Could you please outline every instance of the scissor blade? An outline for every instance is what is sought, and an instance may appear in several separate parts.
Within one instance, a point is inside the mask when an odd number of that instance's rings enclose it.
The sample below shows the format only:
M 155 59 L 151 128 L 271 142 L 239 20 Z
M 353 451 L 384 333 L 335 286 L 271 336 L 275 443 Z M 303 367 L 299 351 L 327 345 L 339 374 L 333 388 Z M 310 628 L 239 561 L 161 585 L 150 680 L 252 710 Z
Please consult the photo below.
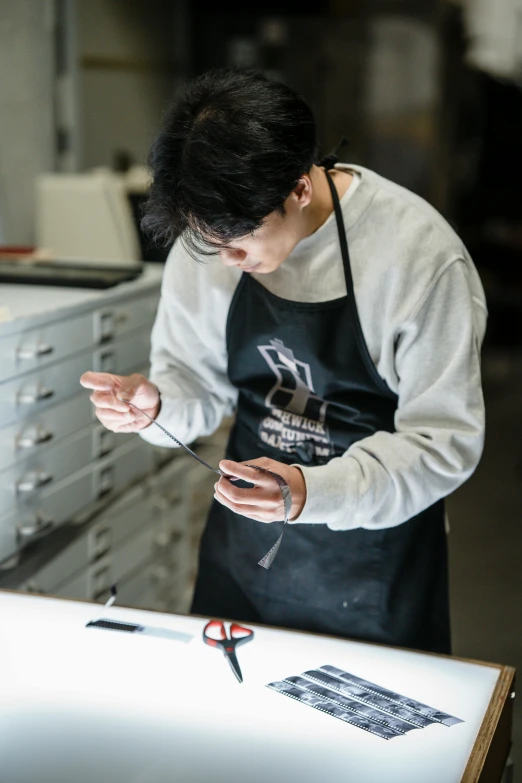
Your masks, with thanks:
M 231 668 L 239 682 L 242 683 L 243 681 L 242 673 L 238 662 L 236 654 L 233 652 L 226 652 L 225 655 L 228 661 Z

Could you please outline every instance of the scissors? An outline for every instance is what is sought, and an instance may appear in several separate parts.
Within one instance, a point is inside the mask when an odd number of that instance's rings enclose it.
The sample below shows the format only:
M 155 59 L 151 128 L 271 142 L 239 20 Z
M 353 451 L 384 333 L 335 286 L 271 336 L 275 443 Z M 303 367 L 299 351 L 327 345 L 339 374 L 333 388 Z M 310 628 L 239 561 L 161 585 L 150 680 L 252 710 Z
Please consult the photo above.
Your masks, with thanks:
M 243 679 L 240 667 L 235 652 L 236 647 L 251 640 L 254 635 L 254 631 L 235 623 L 231 623 L 230 628 L 230 637 L 228 637 L 223 621 L 210 620 L 203 630 L 203 639 L 206 644 L 210 646 L 221 650 L 225 656 L 231 668 L 239 682 L 242 683 Z

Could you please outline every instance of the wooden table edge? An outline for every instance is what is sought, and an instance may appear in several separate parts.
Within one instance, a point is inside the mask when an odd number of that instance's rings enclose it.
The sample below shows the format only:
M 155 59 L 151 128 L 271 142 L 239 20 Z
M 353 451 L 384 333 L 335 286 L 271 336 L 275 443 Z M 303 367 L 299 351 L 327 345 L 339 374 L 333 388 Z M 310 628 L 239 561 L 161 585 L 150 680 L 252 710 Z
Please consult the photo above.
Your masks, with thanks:
M 510 666 L 498 665 L 500 672 L 492 695 L 477 735 L 464 772 L 461 783 L 499 783 L 508 757 L 511 743 L 511 737 L 513 702 L 511 695 L 514 691 L 516 669 Z

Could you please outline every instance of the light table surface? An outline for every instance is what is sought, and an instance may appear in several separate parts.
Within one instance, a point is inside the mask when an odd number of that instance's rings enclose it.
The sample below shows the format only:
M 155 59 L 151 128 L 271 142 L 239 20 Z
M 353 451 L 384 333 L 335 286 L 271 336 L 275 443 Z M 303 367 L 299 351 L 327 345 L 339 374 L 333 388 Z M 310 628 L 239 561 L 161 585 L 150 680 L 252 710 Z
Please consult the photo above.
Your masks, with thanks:
M 498 731 L 507 725 L 514 670 L 502 667 L 254 625 L 255 639 L 237 651 L 245 682 L 239 685 L 222 654 L 202 642 L 203 619 L 12 593 L 0 592 L 0 766 L 5 783 L 146 783 L 222 781 L 229 783 L 346 781 L 364 783 L 450 783 L 494 780 L 499 767 L 492 754 L 505 754 L 505 745 L 498 746 Z M 265 688 L 268 683 L 327 663 L 461 718 L 464 722 L 451 727 L 433 725 L 387 741 Z M 158 626 L 194 635 L 188 643 L 84 627 L 89 621 L 102 618 Z

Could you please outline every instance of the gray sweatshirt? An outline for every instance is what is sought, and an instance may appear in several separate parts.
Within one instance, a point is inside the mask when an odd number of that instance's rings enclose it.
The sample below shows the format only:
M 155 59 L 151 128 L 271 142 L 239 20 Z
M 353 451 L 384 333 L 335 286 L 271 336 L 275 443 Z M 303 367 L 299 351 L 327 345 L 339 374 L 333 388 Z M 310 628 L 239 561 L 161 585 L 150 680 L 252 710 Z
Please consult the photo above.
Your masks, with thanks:
M 402 523 L 453 491 L 471 475 L 481 456 L 484 437 L 484 410 L 480 372 L 480 351 L 487 315 L 483 290 L 476 270 L 465 247 L 446 221 L 421 198 L 365 168 L 345 164 L 338 166 L 354 173 L 354 180 L 341 200 L 349 247 L 356 302 L 366 344 L 378 372 L 398 398 L 394 433 L 380 431 L 353 444 L 345 453 L 321 467 L 300 466 L 306 482 L 307 502 L 295 524 L 327 524 L 332 530 L 391 527 Z M 236 267 L 225 267 L 218 259 L 197 263 L 177 241 L 167 260 L 158 312 L 152 334 L 151 379 L 159 388 L 163 402 L 157 421 L 186 443 L 216 430 L 224 416 L 234 412 L 237 395 L 227 376 L 226 319 L 241 273 Z M 304 302 L 322 302 L 346 295 L 346 289 L 334 213 L 318 230 L 300 242 L 277 271 L 266 275 L 254 275 L 267 289 L 281 297 Z M 164 447 L 173 445 L 157 427 L 149 426 L 140 433 L 145 440 Z

